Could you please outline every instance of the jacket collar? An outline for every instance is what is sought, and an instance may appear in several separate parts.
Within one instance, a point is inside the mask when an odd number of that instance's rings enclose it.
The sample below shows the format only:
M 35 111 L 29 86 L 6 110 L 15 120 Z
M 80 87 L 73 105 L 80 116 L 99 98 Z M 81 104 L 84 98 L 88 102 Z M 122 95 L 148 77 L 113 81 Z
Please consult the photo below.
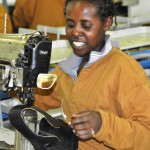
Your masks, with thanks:
M 62 70 L 64 72 L 69 75 L 75 80 L 77 77 L 77 71 L 81 62 L 83 58 L 78 56 L 73 53 L 71 53 L 69 57 L 65 60 L 62 61 L 58 64 L 59 66 Z M 110 37 L 111 36 L 107 35 L 105 37 L 105 44 L 103 48 L 98 52 L 99 51 L 91 51 L 89 60 L 85 66 L 86 67 L 90 66 L 90 65 L 106 56 L 112 49 L 111 40 L 110 42 Z

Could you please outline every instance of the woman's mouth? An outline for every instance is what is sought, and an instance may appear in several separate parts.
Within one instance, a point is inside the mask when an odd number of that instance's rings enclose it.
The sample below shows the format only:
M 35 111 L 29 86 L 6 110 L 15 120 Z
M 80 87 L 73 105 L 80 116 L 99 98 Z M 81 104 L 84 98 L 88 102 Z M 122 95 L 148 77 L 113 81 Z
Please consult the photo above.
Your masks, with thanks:
M 82 42 L 78 42 L 74 41 L 73 43 L 72 41 L 72 46 L 78 49 L 80 49 L 84 47 L 85 47 L 86 43 Z

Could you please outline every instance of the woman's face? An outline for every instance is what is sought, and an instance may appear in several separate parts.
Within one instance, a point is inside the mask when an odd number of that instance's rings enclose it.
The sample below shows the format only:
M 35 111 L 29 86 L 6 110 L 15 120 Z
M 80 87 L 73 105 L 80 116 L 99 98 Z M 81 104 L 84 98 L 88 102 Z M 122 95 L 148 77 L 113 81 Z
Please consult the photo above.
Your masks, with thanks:
M 85 56 L 94 50 L 97 51 L 101 51 L 99 50 L 103 47 L 105 32 L 105 26 L 101 21 L 99 17 L 96 13 L 96 9 L 93 4 L 89 3 L 85 1 L 72 1 L 67 5 L 66 12 L 66 34 L 69 41 L 73 49 L 73 52 L 77 55 L 82 57 Z

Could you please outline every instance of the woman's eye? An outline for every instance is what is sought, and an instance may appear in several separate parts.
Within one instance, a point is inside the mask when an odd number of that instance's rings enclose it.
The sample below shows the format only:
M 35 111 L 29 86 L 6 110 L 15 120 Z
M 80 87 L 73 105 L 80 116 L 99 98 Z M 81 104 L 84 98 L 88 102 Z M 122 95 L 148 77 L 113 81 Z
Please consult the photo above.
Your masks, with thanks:
M 82 28 L 83 28 L 87 30 L 91 29 L 92 26 L 88 24 L 82 24 Z
M 67 27 L 72 28 L 76 27 L 75 26 L 75 24 L 73 23 L 67 22 L 66 26 L 67 24 Z

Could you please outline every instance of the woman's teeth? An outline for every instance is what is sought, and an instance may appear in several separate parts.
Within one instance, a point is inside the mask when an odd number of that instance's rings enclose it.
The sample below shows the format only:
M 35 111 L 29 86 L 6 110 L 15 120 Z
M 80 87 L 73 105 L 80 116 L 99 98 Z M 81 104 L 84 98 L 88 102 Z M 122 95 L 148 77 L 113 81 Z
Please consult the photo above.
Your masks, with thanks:
M 84 45 L 86 43 L 80 42 L 73 42 L 73 43 L 76 47 L 80 47 Z

